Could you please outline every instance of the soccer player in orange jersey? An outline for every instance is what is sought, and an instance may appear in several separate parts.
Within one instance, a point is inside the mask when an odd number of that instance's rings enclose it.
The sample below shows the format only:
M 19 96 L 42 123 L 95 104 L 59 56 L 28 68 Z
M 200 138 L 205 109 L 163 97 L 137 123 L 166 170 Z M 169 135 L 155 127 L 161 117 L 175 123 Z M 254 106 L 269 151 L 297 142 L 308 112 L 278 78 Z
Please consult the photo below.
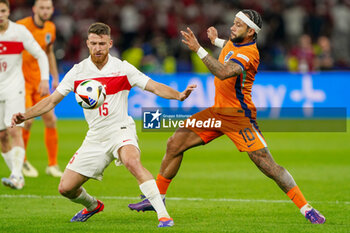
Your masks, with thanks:
M 53 79 L 52 82 L 52 89 L 54 89 L 58 86 L 59 78 L 56 61 L 54 53 L 53 46 L 56 36 L 56 29 L 53 22 L 49 21 L 54 11 L 53 3 L 52 0 L 36 0 L 32 9 L 34 14 L 16 22 L 23 25 L 33 34 L 35 39 L 46 53 L 49 61 L 50 72 Z M 23 71 L 25 79 L 26 97 L 26 108 L 29 108 L 50 94 L 49 91 L 43 91 L 41 88 L 40 73 L 37 62 L 26 50 L 23 54 Z M 52 110 L 42 116 L 45 126 L 44 137 L 48 155 L 48 165 L 46 169 L 46 174 L 56 177 L 60 177 L 62 174 L 58 166 L 57 160 L 58 146 L 58 136 L 56 126 L 56 117 L 53 110 Z M 23 175 L 31 177 L 38 177 L 38 171 L 25 159 L 23 167 Z M 34 119 L 26 121 L 23 130 L 23 138 L 26 147 L 30 136 L 30 130 Z
M 236 14 L 231 30 L 230 40 L 226 41 L 218 38 L 217 30 L 211 26 L 207 31 L 208 36 L 212 43 L 223 48 L 218 60 L 206 52 L 200 45 L 190 27 L 185 31 L 181 31 L 183 38 L 182 42 L 191 50 L 197 54 L 215 77 L 214 81 L 215 87 L 215 105 L 193 115 L 189 120 L 195 119 L 205 120 L 214 118 L 221 121 L 220 129 L 210 128 L 201 128 L 196 125 L 190 127 L 178 129 L 168 141 L 166 150 L 157 179 L 157 185 L 164 199 L 170 182 L 176 175 L 180 167 L 184 151 L 196 146 L 208 143 L 224 134 L 229 137 L 241 152 L 247 152 L 250 158 L 265 175 L 274 180 L 277 184 L 299 208 L 301 212 L 311 223 L 320 224 L 325 223 L 325 217 L 309 205 L 290 174 L 287 170 L 276 163 L 269 151 L 263 136 L 256 123 L 256 109 L 252 101 L 251 94 L 252 87 L 259 63 L 259 53 L 256 43 L 257 36 L 262 26 L 262 18 L 255 10 L 243 10 Z M 154 210 L 150 206 L 149 201 L 146 199 L 141 202 L 128 205 L 131 210 Z

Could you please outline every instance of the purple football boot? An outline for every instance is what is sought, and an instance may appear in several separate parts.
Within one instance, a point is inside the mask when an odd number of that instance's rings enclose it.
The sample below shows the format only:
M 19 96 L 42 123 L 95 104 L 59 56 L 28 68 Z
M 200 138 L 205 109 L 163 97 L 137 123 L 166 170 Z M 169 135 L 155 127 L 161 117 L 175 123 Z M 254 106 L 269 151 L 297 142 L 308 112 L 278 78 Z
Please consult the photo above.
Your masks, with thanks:
M 312 209 L 308 211 L 307 210 L 305 214 L 305 218 L 313 224 L 321 224 L 325 223 L 326 219 L 323 215 L 319 213 L 316 209 L 312 208 Z
M 170 227 L 174 226 L 174 222 L 172 218 L 168 218 L 164 217 L 162 218 L 160 218 L 159 221 L 158 227 Z
M 73 222 L 84 222 L 94 215 L 95 214 L 100 212 L 103 211 L 104 207 L 104 205 L 101 201 L 97 200 L 98 204 L 98 205 L 95 209 L 91 211 L 87 211 L 87 209 L 85 208 L 77 213 L 70 221 Z
M 140 211 L 155 211 L 155 210 L 152 205 L 149 201 L 144 195 L 140 195 L 141 199 L 143 199 L 142 201 L 134 204 L 129 204 L 128 206 L 131 210 L 135 210 L 139 212 Z M 165 206 L 165 197 L 163 200 Z

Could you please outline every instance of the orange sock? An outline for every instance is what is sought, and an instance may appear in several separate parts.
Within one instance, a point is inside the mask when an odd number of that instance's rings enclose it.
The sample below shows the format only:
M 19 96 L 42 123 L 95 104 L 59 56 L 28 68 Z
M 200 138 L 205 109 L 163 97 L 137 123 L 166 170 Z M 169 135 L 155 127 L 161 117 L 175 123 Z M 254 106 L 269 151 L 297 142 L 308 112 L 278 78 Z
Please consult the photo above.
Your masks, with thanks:
M 22 135 L 24 143 L 25 150 L 27 147 L 27 146 L 30 136 L 30 131 L 26 130 L 27 129 L 22 128 Z M 24 161 L 25 161 L 27 160 L 26 155 L 25 153 L 25 156 Z
M 162 176 L 159 173 L 157 176 L 156 183 L 160 192 L 160 194 L 164 194 L 165 195 L 167 191 L 169 185 L 172 180 L 171 179 L 167 179 Z
M 56 128 L 45 128 L 45 134 L 44 132 L 45 142 L 48 154 L 48 158 L 49 164 L 47 165 L 52 166 L 57 165 L 57 161 L 58 145 L 58 136 Z
M 288 197 L 292 200 L 299 209 L 305 205 L 307 204 L 307 202 L 300 190 L 298 186 L 295 186 L 287 192 Z

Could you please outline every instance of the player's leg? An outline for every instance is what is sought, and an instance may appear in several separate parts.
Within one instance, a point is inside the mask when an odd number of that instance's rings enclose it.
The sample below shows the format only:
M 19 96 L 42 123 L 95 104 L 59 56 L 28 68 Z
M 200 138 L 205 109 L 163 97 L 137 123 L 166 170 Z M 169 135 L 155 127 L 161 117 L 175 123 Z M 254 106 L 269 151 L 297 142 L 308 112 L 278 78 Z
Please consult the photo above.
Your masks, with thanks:
M 214 129 L 199 128 L 193 127 L 188 128 L 181 128 L 177 129 L 173 135 L 168 139 L 166 152 L 163 158 L 159 174 L 158 173 L 156 182 L 162 198 L 165 200 L 165 196 L 168 188 L 172 180 L 176 175 L 180 167 L 182 160 L 184 152 L 189 149 L 196 146 L 205 144 L 218 137 L 224 133 L 218 131 Z M 193 115 L 189 120 L 195 119 L 204 121 L 210 118 L 219 118 L 213 113 L 211 107 L 204 110 Z M 145 199 L 139 203 L 133 204 L 129 204 L 129 208 L 132 210 L 143 211 L 152 211 L 154 210 L 147 199 Z
M 205 144 L 203 140 L 198 134 L 191 130 L 184 128 L 179 129 L 168 139 L 167 144 L 166 152 L 162 160 L 160 171 L 157 177 L 157 184 L 160 190 L 161 190 L 161 194 L 165 195 L 168 187 L 171 181 L 176 175 L 180 167 L 182 160 L 184 152 L 189 149 L 196 146 Z
M 0 136 L 1 152 L 5 162 L 8 167 L 11 173 L 12 169 L 12 159 L 11 150 L 11 146 L 9 138 L 9 134 L 7 130 L 8 129 L 4 129 L 0 131 Z
M 9 138 L 9 135 L 7 129 L 7 125 L 6 127 L 4 116 L 5 118 L 5 107 L 6 109 L 5 103 L 1 102 L 0 105 L 0 139 L 1 149 L 1 153 L 4 159 L 4 160 L 10 171 L 12 171 L 12 161 L 11 150 L 11 146 Z
M 168 139 L 166 153 L 162 161 L 160 171 L 157 177 L 156 183 L 162 198 L 165 202 L 165 196 L 168 188 L 172 180 L 176 175 L 180 167 L 182 160 L 183 156 L 183 152 L 192 147 L 200 145 L 204 143 L 202 139 L 197 134 L 192 131 L 188 129 L 179 129 Z M 127 205 L 131 210 L 142 211 L 155 211 L 151 204 L 147 198 L 146 198 L 138 203 Z
M 22 131 L 21 127 L 16 126 L 12 128 L 7 128 L 6 132 L 2 133 L 1 140 L 2 148 L 5 148 L 5 150 L 12 149 L 4 153 L 11 157 L 11 174 L 9 178 L 2 178 L 2 182 L 4 185 L 14 189 L 22 189 L 24 185 L 24 180 L 22 172 L 23 162 L 25 153 L 23 140 L 22 137 Z
M 36 88 L 33 88 L 31 84 L 27 82 L 25 84 L 26 91 L 25 92 L 25 104 L 26 110 L 34 105 L 34 93 L 36 93 Z M 27 160 L 27 154 L 25 154 L 24 162 L 22 171 L 25 176 L 30 177 L 38 177 L 39 173 L 35 167 Z M 34 119 L 31 119 L 24 122 L 24 126 L 22 130 L 25 151 L 27 148 L 28 142 L 30 138 L 30 132 Z
M 156 211 L 159 221 L 159 227 L 169 227 L 174 225 L 173 221 L 170 217 L 161 198 L 160 194 L 155 181 L 151 173 L 147 169 L 142 166 L 140 159 L 140 151 L 136 146 L 132 145 L 125 145 L 120 147 L 118 151 L 119 158 L 125 166 L 132 174 L 137 180 L 141 191 L 149 201 L 152 205 Z
M 24 162 L 22 171 L 25 176 L 30 177 L 38 177 L 39 173 L 35 167 L 27 160 L 27 158 L 26 153 L 25 155 Z M 24 145 L 25 151 L 27 148 L 28 143 L 30 136 L 30 130 L 34 121 L 34 119 L 31 119 L 24 122 L 24 126 L 22 130 Z
M 61 177 L 62 173 L 59 168 L 57 160 L 58 148 L 58 135 L 57 131 L 56 124 L 57 119 L 54 113 L 54 109 L 42 115 L 42 119 L 44 123 L 45 127 L 45 131 L 44 135 L 45 139 L 45 143 L 48 155 L 48 165 L 46 169 L 46 173 L 49 175 L 56 177 Z
M 89 178 L 74 171 L 69 169 L 65 169 L 60 182 L 58 189 L 61 195 L 62 195 L 70 200 L 75 203 L 81 204 L 86 207 L 77 213 L 71 220 L 71 222 L 84 222 L 93 215 L 103 210 L 104 208 L 104 204 L 87 193 L 85 189 L 82 186 Z
M 272 157 L 267 147 L 259 150 L 255 151 L 248 152 L 249 157 L 255 164 L 265 175 L 274 180 L 277 184 L 288 196 L 295 204 L 299 208 L 301 212 L 311 223 L 320 224 L 325 223 L 325 217 L 321 215 L 318 211 L 312 208 L 307 202 L 299 188 L 290 173 L 284 168 L 276 163 Z
M 267 144 L 255 121 L 247 117 L 234 117 L 229 121 L 230 129 L 232 129 L 224 133 L 232 140 L 240 151 L 246 151 L 251 159 L 255 164 L 265 175 L 274 180 L 277 184 L 293 201 L 299 208 L 305 217 L 307 211 L 312 211 L 313 217 L 316 213 L 316 210 L 313 210 L 311 206 L 307 202 L 295 182 L 293 178 L 287 170 L 276 163 L 272 157 L 267 147 Z M 318 215 L 324 219 L 315 220 L 314 223 L 323 223 L 325 219 L 322 215 Z

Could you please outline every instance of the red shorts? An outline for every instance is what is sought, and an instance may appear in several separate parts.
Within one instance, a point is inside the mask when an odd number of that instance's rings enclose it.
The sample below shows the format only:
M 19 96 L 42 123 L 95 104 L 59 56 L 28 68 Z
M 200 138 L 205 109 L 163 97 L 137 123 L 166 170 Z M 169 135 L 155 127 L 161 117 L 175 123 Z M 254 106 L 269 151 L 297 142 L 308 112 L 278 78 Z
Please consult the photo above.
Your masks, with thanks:
M 239 151 L 255 151 L 267 147 L 267 145 L 255 121 L 247 117 L 243 116 L 232 116 L 222 115 L 217 113 L 213 111 L 213 108 L 208 108 L 204 110 L 195 114 L 191 117 L 185 121 L 192 121 L 192 124 L 185 124 L 187 128 L 191 130 L 197 134 L 206 143 L 207 143 L 224 134 L 228 136 L 234 143 Z M 208 124 L 202 124 L 211 127 L 198 127 L 198 124 L 194 124 L 194 118 L 197 122 L 200 121 L 205 122 L 206 120 Z M 219 121 L 221 122 L 221 127 L 214 127 L 219 125 Z

